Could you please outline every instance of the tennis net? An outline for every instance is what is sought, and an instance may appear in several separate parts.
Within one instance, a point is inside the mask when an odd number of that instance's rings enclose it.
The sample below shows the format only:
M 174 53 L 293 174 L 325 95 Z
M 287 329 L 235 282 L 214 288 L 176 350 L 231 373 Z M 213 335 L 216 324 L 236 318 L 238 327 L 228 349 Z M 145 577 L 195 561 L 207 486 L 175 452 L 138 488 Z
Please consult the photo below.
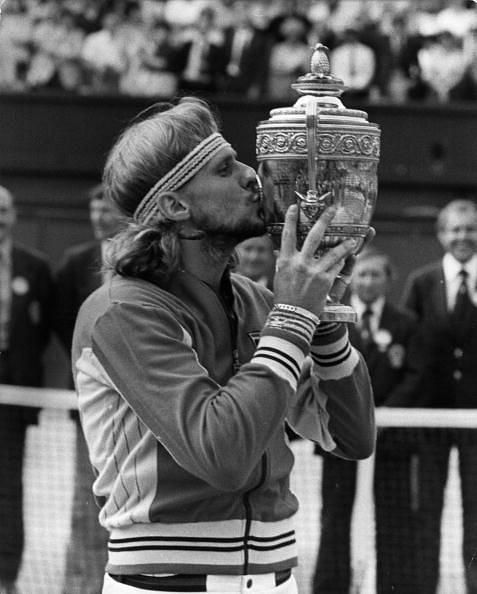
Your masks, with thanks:
M 301 503 L 296 523 L 300 564 L 295 573 L 302 594 L 320 594 L 313 592 L 312 580 L 319 548 L 322 500 L 321 495 L 322 457 L 315 454 L 313 445 L 302 440 L 292 442 L 295 458 L 295 467 L 292 477 L 292 488 Z M 351 594 L 377 594 L 376 577 L 377 564 L 376 555 L 375 512 L 373 484 L 375 456 L 358 463 L 357 482 L 353 508 L 351 530 Z M 435 594 L 462 594 L 466 592 L 464 564 L 462 555 L 463 531 L 461 488 L 458 451 L 456 447 L 451 447 L 448 459 L 448 472 L 445 484 L 442 515 L 440 525 L 439 579 Z M 401 447 L 402 430 L 414 429 L 413 436 L 418 439 L 415 448 L 415 465 L 411 467 L 411 472 L 419 473 L 419 443 L 431 436 L 435 443 L 447 443 L 449 431 L 463 432 L 477 443 L 477 410 L 437 409 L 413 409 L 381 408 L 376 411 L 379 431 L 387 430 L 391 439 L 396 435 L 394 447 Z M 416 547 L 415 554 L 419 562 L 419 555 L 427 554 Z M 396 538 L 400 547 L 403 539 Z M 402 590 L 411 593 L 412 589 Z
M 24 467 L 24 499 L 25 545 L 18 587 L 23 594 L 62 594 L 67 546 L 69 540 L 74 476 L 76 422 L 71 419 L 70 411 L 76 408 L 76 398 L 74 392 L 68 390 L 28 388 L 0 385 L 0 404 L 17 404 L 41 408 L 38 424 L 28 428 Z M 321 483 L 322 458 L 314 453 L 313 443 L 302 440 L 292 442 L 296 463 L 292 478 L 292 487 L 301 503 L 296 524 L 300 563 L 295 572 L 301 594 L 312 594 L 311 584 L 320 539 Z M 373 481 L 374 457 L 358 463 L 358 476 L 352 523 L 352 594 L 376 594 L 376 556 Z M 449 459 L 449 471 L 446 484 L 441 529 L 440 568 L 439 594 L 459 594 L 465 592 L 462 552 L 462 507 L 457 449 L 452 448 Z M 458 430 L 466 429 L 477 434 L 477 410 L 397 409 L 379 409 L 376 414 L 380 429 L 413 428 L 420 430 L 446 431 L 450 428 Z

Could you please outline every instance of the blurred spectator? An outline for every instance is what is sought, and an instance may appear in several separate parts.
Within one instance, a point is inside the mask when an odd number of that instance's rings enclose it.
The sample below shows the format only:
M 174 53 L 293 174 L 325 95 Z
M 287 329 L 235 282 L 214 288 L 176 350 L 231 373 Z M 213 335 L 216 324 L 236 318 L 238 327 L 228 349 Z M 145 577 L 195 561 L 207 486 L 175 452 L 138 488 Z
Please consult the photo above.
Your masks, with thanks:
M 270 4 L 267 0 L 252 0 L 249 7 L 249 12 L 251 21 L 258 30 L 266 32 L 267 34 L 269 33 L 268 29 L 270 24 L 271 19 L 269 14 Z
M 43 383 L 43 357 L 50 338 L 51 320 L 53 301 L 53 284 L 50 269 L 45 258 L 37 252 L 15 243 L 12 236 L 16 215 L 13 195 L 5 188 L 0 186 L 0 384 L 41 387 Z M 38 410 L 30 407 L 2 405 L 0 416 L 0 593 L 5 594 L 17 594 L 15 583 L 19 572 L 24 544 L 23 499 L 23 461 L 27 425 L 37 423 Z
M 376 74 L 376 59 L 374 51 L 367 45 L 361 42 L 359 38 L 359 31 L 353 28 L 349 28 L 344 31 L 338 44 L 330 53 L 330 59 L 331 69 L 334 75 L 343 80 L 346 87 L 346 91 L 343 95 L 343 99 L 362 100 L 367 100 L 369 96 L 374 78 Z
M 410 273 L 404 288 L 402 303 L 417 315 L 424 340 L 423 349 L 427 357 L 426 376 L 421 391 L 427 407 L 476 410 L 477 361 L 477 203 L 473 200 L 456 199 L 444 206 L 437 218 L 437 237 L 444 252 L 442 258 Z M 460 593 L 477 594 L 477 566 L 475 562 L 477 547 L 477 479 L 475 471 L 475 462 L 477 455 L 477 435 L 474 429 L 428 428 L 424 432 L 419 455 L 419 467 L 417 489 L 418 496 L 419 542 L 415 549 L 421 582 L 415 590 L 421 594 L 436 594 L 439 578 L 439 561 L 441 542 L 441 522 L 451 449 L 458 449 L 460 494 L 463 512 L 462 523 L 461 559 L 465 574 L 466 587 Z
M 359 18 L 361 12 L 367 3 L 367 0 L 364 2 L 356 2 L 356 0 L 331 0 L 329 3 L 330 12 L 329 17 L 330 26 L 336 33 L 339 37 L 346 30 L 355 26 L 356 22 Z
M 418 50 L 417 56 L 418 66 L 418 76 L 416 81 L 409 91 L 409 98 L 445 102 L 449 101 L 449 92 L 461 80 L 464 75 L 466 65 L 461 41 L 448 31 L 443 31 L 428 38 L 422 48 Z
M 359 37 L 361 42 L 371 48 L 374 54 L 375 60 L 375 66 L 374 75 L 370 84 L 371 98 L 375 100 L 389 97 L 390 81 L 394 64 L 390 38 L 381 28 L 380 23 L 367 15 L 360 19 L 361 24 Z
M 216 28 L 216 12 L 212 7 L 206 6 L 200 13 L 194 28 L 188 31 L 180 48 L 180 53 L 184 67 L 181 74 L 179 85 L 182 91 L 190 93 L 215 93 L 226 69 L 226 58 L 224 48 L 224 40 L 222 32 Z
M 24 88 L 25 82 L 25 75 L 30 59 L 30 44 L 32 32 L 32 19 L 24 3 L 20 0 L 11 0 L 2 7 L 2 16 L 0 22 L 0 84 L 2 88 L 10 88 L 16 90 Z
M 57 27 L 59 18 L 53 14 L 54 10 L 53 5 L 48 12 L 43 11 L 35 18 L 32 31 L 31 42 L 31 57 L 26 75 L 26 81 L 29 88 L 32 89 L 46 87 L 52 82 L 55 75 L 56 69 L 53 52 L 55 52 Z
M 4 88 L 20 89 L 24 87 L 25 71 L 31 70 L 32 88 L 55 88 L 80 93 L 88 87 L 95 92 L 122 92 L 138 94 L 130 84 L 147 36 L 154 20 L 165 20 L 171 26 L 170 37 L 183 50 L 182 61 L 185 70 L 184 90 L 189 90 L 188 80 L 201 55 L 195 48 L 189 57 L 186 48 L 197 35 L 197 25 L 206 8 L 216 14 L 209 22 L 207 37 L 213 46 L 223 47 L 224 31 L 226 39 L 224 55 L 210 66 L 219 79 L 219 84 L 205 84 L 199 80 L 192 84 L 191 91 L 215 92 L 221 90 L 256 98 L 264 96 L 267 83 L 263 63 L 268 64 L 268 47 L 260 45 L 268 36 L 270 41 L 276 40 L 283 21 L 293 16 L 307 19 L 308 34 L 306 42 L 311 48 L 319 41 L 333 51 L 346 33 L 354 29 L 360 42 L 374 50 L 374 73 L 368 90 L 348 90 L 344 97 L 371 100 L 388 99 L 398 101 L 439 97 L 423 79 L 417 57 L 418 51 L 444 29 L 452 33 L 462 46 L 462 54 L 454 57 L 465 64 L 458 71 L 461 75 L 475 52 L 474 29 L 477 21 L 477 6 L 469 1 L 452 0 L 448 2 L 397 0 L 283 0 L 273 2 L 261 0 L 9 0 L 4 7 L 4 22 L 0 32 L 0 44 L 3 54 L 0 59 L 0 85 Z M 37 52 L 37 30 L 33 42 L 31 32 L 33 22 L 41 32 L 42 44 L 48 46 L 50 22 L 64 9 L 73 16 L 77 29 L 82 31 L 90 46 L 90 34 L 104 32 L 104 19 L 112 13 L 118 14 L 120 20 L 114 43 L 95 40 L 101 47 L 89 52 L 86 68 L 77 57 L 63 56 L 61 68 L 55 67 L 50 50 Z M 343 57 L 344 83 L 356 86 L 353 60 Z M 229 65 L 229 72 L 237 72 L 237 58 L 232 56 L 232 43 L 236 57 L 240 52 L 240 45 L 250 46 L 244 53 L 241 76 L 227 74 L 225 67 Z M 243 35 L 245 17 L 238 16 L 246 4 L 246 26 L 254 29 L 253 42 L 246 44 L 247 34 Z M 440 97 L 442 101 L 466 94 L 460 90 L 455 94 L 449 90 Z M 256 60 L 252 66 L 247 61 L 254 51 Z M 249 90 L 249 79 L 260 80 L 261 86 L 254 82 Z M 262 35 L 259 47 L 254 47 L 260 31 Z M 449 77 L 452 87 L 459 77 Z M 358 49 L 358 59 L 363 60 L 363 52 Z M 169 96 L 169 91 L 162 91 L 161 96 Z M 193 55 L 192 66 L 186 62 Z M 284 67 L 280 58 L 279 71 Z M 373 67 L 361 65 L 361 70 Z
M 119 81 L 127 67 L 127 58 L 121 31 L 122 20 L 119 14 L 113 12 L 105 14 L 102 21 L 102 29 L 86 36 L 83 46 L 82 55 L 87 71 L 88 85 L 93 92 L 117 92 L 119 87 Z
M 103 17 L 107 11 L 107 2 L 104 0 L 65 0 L 63 3 L 64 7 L 70 11 L 74 16 L 79 27 L 87 34 L 100 30 Z
M 276 0 L 268 4 L 267 9 L 268 28 L 267 26 L 268 33 L 273 37 L 276 38 L 281 38 L 280 28 L 283 21 L 290 17 L 306 17 L 305 11 L 301 9 L 299 0 Z
M 33 56 L 26 78 L 29 88 L 35 89 L 48 87 L 72 91 L 81 91 L 83 86 L 83 68 L 81 55 L 85 34 L 76 24 L 74 16 L 70 11 L 60 8 L 54 15 L 44 18 L 35 28 L 33 34 Z
M 310 47 L 314 47 L 318 43 L 323 44 L 331 50 L 336 44 L 336 34 L 330 26 L 330 8 L 327 2 L 319 2 L 313 3 L 307 13 L 307 17 L 311 24 L 308 40 Z
M 209 0 L 209 5 L 215 8 L 217 14 L 216 21 L 218 27 L 223 30 L 234 25 L 234 7 L 236 0 L 213 0 L 215 1 Z
M 89 194 L 89 215 L 95 240 L 69 248 L 65 253 L 56 274 L 54 321 L 55 329 L 68 356 L 70 356 L 73 331 L 78 311 L 82 303 L 102 282 L 102 254 L 107 248 L 108 239 L 119 229 L 119 219 L 112 207 L 104 198 L 102 185 L 93 187 Z M 76 428 L 76 441 L 74 486 L 70 538 L 67 549 L 65 573 L 64 594 L 101 594 L 107 555 L 107 547 L 108 533 L 100 526 L 98 518 L 99 510 L 96 504 L 92 492 L 92 484 L 95 478 L 92 471 L 82 430 L 78 421 Z M 80 421 L 76 414 L 75 420 Z
M 131 95 L 151 96 L 169 98 L 175 95 L 178 85 L 178 75 L 180 68 L 180 62 L 177 48 L 173 45 L 171 26 L 164 20 L 153 20 L 147 24 L 142 44 L 137 50 L 136 55 L 129 58 L 128 69 L 120 84 L 121 91 Z
M 79 308 L 86 297 L 102 283 L 101 269 L 103 252 L 107 249 L 108 241 L 118 230 L 120 224 L 117 214 L 109 203 L 104 198 L 103 190 L 101 185 L 95 185 L 88 193 L 89 205 L 89 217 L 93 234 L 93 240 L 72 247 L 66 250 L 56 273 L 55 330 L 68 355 L 70 351 L 74 325 Z
M 271 238 L 268 234 L 252 238 L 241 242 L 236 248 L 238 258 L 238 262 L 235 271 L 261 284 L 271 290 L 273 289 L 273 280 L 275 269 L 275 255 Z
M 7 36 L 2 34 L 1 23 L 0 26 L 0 90 L 17 89 L 21 88 L 22 84 L 18 76 L 17 61 L 15 53 L 16 48 L 12 40 Z
M 468 33 L 471 28 L 477 25 L 475 8 L 466 0 L 446 0 L 444 7 L 436 13 L 435 21 L 437 30 L 450 32 L 455 38 L 463 39 Z
M 257 98 L 265 80 L 269 44 L 267 35 L 255 26 L 251 17 L 250 7 L 254 3 L 249 0 L 236 0 L 233 6 L 234 25 L 227 28 L 224 32 L 224 48 L 227 64 L 221 88 L 222 92 L 240 94 L 254 98 Z
M 135 1 L 127 1 L 124 6 L 123 10 L 120 12 L 121 16 L 121 22 L 119 35 L 128 61 L 133 60 L 144 46 L 146 36 L 151 33 L 151 30 L 146 31 L 146 24 L 143 18 L 143 14 L 141 4 Z
M 411 15 L 410 11 L 402 11 L 390 17 L 389 26 L 389 37 L 391 44 L 393 59 L 392 71 L 390 75 L 389 85 L 391 98 L 395 101 L 402 102 L 408 100 L 409 89 L 418 75 L 418 62 L 417 57 L 419 49 L 422 47 L 423 41 L 422 37 L 417 30 Z
M 189 28 L 195 28 L 203 9 L 212 5 L 211 0 L 167 0 L 164 7 L 164 19 L 176 30 L 185 30 Z
M 63 9 L 56 10 L 53 6 L 50 14 L 44 16 L 34 25 L 32 37 L 32 58 L 26 76 L 26 83 L 30 89 L 51 88 L 63 88 L 63 82 L 69 88 L 80 90 L 82 85 L 82 70 L 80 58 L 84 39 L 84 32 L 77 27 L 73 14 L 67 10 Z M 78 72 L 73 83 L 70 82 L 69 71 L 73 66 L 77 66 Z
M 266 96 L 273 100 L 296 100 L 298 96 L 295 90 L 291 88 L 291 84 L 295 82 L 298 77 L 308 72 L 310 68 L 310 61 L 312 52 L 308 42 L 308 36 L 311 26 L 306 17 L 295 14 L 282 19 L 278 28 L 278 39 L 271 45 L 266 80 Z
M 142 6 L 143 14 L 145 22 L 149 22 L 155 20 L 165 20 L 165 10 L 169 0 L 142 0 Z

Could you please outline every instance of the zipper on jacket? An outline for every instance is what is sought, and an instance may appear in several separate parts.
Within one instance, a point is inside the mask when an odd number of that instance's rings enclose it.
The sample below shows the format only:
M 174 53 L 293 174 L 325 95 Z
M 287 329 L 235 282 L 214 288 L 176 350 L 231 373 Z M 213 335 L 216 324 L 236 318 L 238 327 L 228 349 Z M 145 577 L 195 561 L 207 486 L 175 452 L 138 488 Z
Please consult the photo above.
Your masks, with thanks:
M 245 515 L 246 519 L 244 537 L 244 575 L 248 574 L 249 564 L 249 554 L 248 543 L 250 535 L 252 519 L 252 511 L 250 501 L 250 495 L 264 484 L 267 474 L 267 454 L 265 451 L 261 459 L 261 464 L 262 470 L 260 479 L 256 486 L 247 491 L 243 496 L 243 500 L 245 511 Z
M 231 335 L 233 370 L 234 374 L 238 372 L 240 368 L 240 362 L 237 342 L 238 334 L 238 319 L 234 309 L 234 296 L 229 276 L 224 275 L 218 296 L 228 320 Z M 249 562 L 249 556 L 248 543 L 250 535 L 252 520 L 252 511 L 250 501 L 250 495 L 264 484 L 267 473 L 267 456 L 266 451 L 262 454 L 261 465 L 262 470 L 260 479 L 257 484 L 243 495 L 243 501 L 245 512 L 245 528 L 243 541 L 244 543 L 244 574 L 248 574 Z
M 232 358 L 233 374 L 236 374 L 239 370 L 241 365 L 240 362 L 237 342 L 238 334 L 238 320 L 234 308 L 234 296 L 231 283 L 230 278 L 226 273 L 222 280 L 219 292 L 218 293 L 219 300 L 224 310 L 226 316 L 228 320 L 231 338 L 232 352 Z

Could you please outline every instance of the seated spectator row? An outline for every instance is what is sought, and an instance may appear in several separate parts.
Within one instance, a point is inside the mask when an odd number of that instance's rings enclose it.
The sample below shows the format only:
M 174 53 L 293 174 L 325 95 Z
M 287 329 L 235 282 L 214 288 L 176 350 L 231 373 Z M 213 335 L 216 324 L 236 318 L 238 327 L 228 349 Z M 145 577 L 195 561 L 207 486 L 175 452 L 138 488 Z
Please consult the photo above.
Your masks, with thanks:
M 253 99 L 294 100 L 297 94 L 289 85 L 309 69 L 311 47 L 318 42 L 329 46 L 332 71 L 347 84 L 346 96 L 357 101 L 472 100 L 477 97 L 477 9 L 475 3 L 464 0 L 443 0 L 423 3 L 406 0 L 285 0 L 273 2 L 256 0 L 9 0 L 4 7 L 0 28 L 0 90 L 39 91 L 52 90 L 76 93 L 116 93 L 167 98 L 179 92 L 225 93 Z

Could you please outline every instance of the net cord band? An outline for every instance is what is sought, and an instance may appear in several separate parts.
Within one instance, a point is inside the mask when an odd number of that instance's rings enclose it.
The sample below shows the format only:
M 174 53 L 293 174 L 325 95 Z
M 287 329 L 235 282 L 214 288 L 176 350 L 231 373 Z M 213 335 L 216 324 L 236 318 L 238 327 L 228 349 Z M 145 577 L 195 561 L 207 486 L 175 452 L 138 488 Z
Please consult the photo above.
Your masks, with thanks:
M 189 181 L 221 150 L 231 146 L 220 133 L 217 132 L 210 135 L 202 141 L 166 174 L 157 181 L 147 193 L 136 208 L 133 217 L 136 222 L 146 224 L 157 214 L 157 207 L 156 198 L 159 193 L 167 191 L 176 191 Z
M 387 407 L 379 406 L 376 410 L 376 419 L 378 427 L 423 428 L 446 428 L 477 429 L 477 409 L 457 409 L 409 408 Z M 0 404 L 14 404 L 20 406 L 74 410 L 78 408 L 77 395 L 73 390 L 53 388 L 40 388 L 0 384 Z

